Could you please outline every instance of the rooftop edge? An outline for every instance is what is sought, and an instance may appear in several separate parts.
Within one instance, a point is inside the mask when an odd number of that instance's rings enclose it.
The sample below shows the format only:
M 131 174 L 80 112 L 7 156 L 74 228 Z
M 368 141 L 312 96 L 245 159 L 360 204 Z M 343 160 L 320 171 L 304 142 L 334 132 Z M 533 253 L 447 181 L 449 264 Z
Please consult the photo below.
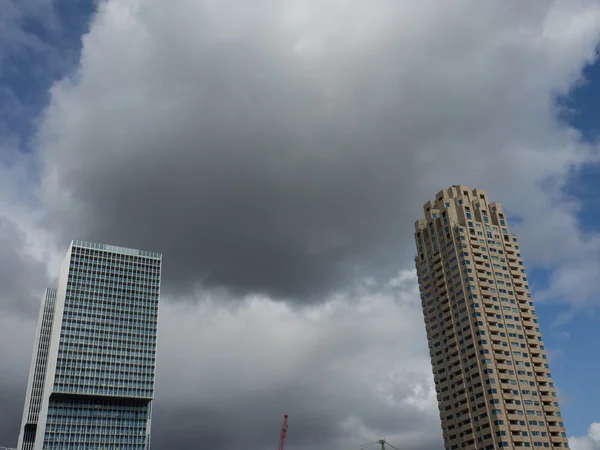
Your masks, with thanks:
M 146 251 L 137 249 L 129 248 L 106 244 L 94 243 L 86 241 L 80 240 L 71 240 L 71 246 L 83 248 L 99 250 L 103 250 L 109 252 L 124 254 L 129 255 L 139 256 L 156 259 L 162 259 L 162 254 L 160 253 Z

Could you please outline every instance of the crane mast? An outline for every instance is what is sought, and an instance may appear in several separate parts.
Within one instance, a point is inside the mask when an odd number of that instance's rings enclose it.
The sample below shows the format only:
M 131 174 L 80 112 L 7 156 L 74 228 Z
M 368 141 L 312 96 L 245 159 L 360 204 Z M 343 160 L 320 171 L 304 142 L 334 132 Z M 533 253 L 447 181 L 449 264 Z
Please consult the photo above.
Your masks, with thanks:
M 288 414 L 284 415 L 283 423 L 281 429 L 278 450 L 285 450 L 285 444 L 288 426 Z

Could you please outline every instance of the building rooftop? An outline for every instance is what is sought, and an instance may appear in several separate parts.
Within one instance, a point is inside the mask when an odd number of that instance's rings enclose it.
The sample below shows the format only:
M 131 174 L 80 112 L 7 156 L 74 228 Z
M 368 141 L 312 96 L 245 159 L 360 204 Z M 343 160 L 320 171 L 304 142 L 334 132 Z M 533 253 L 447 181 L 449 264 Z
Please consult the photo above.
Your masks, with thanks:
M 74 240 L 71 242 L 71 246 L 91 249 L 102 250 L 109 252 L 131 255 L 140 256 L 150 258 L 158 259 L 162 259 L 162 254 L 158 253 L 135 249 L 117 246 L 105 244 L 95 243 L 79 240 Z M 2 450 L 1 446 L 0 450 Z

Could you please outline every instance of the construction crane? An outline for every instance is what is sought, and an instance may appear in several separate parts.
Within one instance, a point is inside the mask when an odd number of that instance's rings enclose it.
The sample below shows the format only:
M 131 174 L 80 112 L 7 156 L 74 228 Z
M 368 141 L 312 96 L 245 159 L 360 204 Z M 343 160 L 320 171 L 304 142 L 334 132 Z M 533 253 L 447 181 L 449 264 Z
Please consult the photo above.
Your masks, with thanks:
M 383 439 L 370 443 L 362 445 L 360 449 L 361 450 L 365 450 L 374 446 L 378 444 L 380 445 L 380 450 L 386 450 L 386 445 L 390 447 L 395 450 L 399 450 L 398 448 L 390 444 L 390 443 Z
M 285 450 L 285 444 L 288 426 L 288 415 L 284 415 L 283 423 L 281 428 L 279 444 L 278 450 Z

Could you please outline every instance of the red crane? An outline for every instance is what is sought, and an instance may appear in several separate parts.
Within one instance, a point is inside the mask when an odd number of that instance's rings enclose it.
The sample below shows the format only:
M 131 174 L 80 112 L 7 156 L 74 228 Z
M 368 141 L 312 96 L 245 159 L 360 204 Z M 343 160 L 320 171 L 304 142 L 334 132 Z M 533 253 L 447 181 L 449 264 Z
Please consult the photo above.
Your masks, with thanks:
M 288 425 L 288 415 L 284 415 L 283 423 L 281 428 L 279 444 L 278 450 L 285 450 L 285 442 L 287 433 Z

